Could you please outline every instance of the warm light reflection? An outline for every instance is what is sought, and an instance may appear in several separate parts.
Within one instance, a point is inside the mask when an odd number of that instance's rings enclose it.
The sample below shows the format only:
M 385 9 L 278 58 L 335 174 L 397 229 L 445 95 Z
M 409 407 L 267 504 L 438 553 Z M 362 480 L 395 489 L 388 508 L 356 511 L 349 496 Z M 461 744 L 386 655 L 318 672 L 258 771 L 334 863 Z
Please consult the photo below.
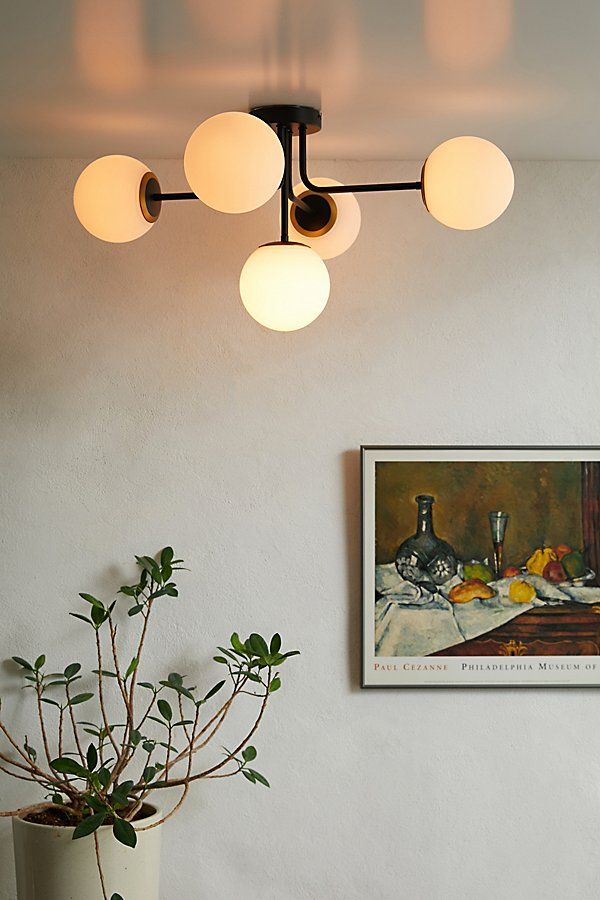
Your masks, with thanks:
M 146 70 L 143 29 L 143 0 L 76 0 L 74 11 L 74 39 L 76 60 L 81 75 L 91 87 L 106 93 L 124 93 L 138 89 L 144 83 Z
M 423 22 L 426 47 L 432 59 L 438 64 L 451 69 L 466 71 L 476 71 L 492 66 L 503 56 L 511 39 L 513 24 L 513 0 L 423 0 Z
M 199 37 L 209 42 L 216 41 L 225 46 L 247 46 L 256 42 L 266 35 L 275 33 L 277 17 L 279 13 L 280 0 L 261 0 L 253 3 L 248 0 L 187 0 L 187 6 L 191 20 L 197 31 Z

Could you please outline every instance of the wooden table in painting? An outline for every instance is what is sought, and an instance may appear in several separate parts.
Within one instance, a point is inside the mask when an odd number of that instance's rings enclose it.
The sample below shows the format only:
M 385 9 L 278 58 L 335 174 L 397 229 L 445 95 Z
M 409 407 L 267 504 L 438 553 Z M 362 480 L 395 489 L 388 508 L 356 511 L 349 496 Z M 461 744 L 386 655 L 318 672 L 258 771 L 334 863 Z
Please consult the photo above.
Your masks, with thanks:
M 471 639 L 433 654 L 434 656 L 529 656 L 600 655 L 600 605 L 584 606 L 579 603 L 566 602 L 560 605 L 535 608 L 525 613 L 508 623 L 478 638 Z
M 422 591 L 399 577 L 393 565 L 379 565 L 377 569 L 377 597 L 375 611 L 375 631 L 376 655 L 388 657 L 431 656 L 507 656 L 600 655 L 600 588 L 596 587 L 550 584 L 540 576 L 532 575 L 519 576 L 532 584 L 537 595 L 530 603 L 515 603 L 510 600 L 509 591 L 512 578 L 501 579 L 490 584 L 497 594 L 489 600 L 476 600 L 462 604 L 453 604 L 448 599 L 449 592 L 458 579 L 452 579 L 434 594 Z

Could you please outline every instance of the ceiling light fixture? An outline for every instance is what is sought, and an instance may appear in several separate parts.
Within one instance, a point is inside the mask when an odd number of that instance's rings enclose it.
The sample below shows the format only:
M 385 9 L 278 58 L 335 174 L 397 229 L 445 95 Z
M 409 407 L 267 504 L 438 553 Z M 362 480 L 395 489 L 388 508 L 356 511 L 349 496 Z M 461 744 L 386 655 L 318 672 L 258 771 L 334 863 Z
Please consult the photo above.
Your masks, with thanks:
M 293 331 L 310 324 L 326 307 L 330 286 L 328 271 L 323 262 L 344 252 L 354 243 L 360 228 L 360 209 L 354 193 L 420 190 L 425 208 L 442 224 L 461 231 L 482 228 L 497 219 L 509 205 L 515 187 L 512 166 L 502 151 L 489 141 L 473 136 L 456 137 L 439 145 L 423 163 L 420 181 L 345 185 L 328 178 L 309 178 L 306 137 L 321 130 L 321 112 L 315 108 L 295 105 L 271 105 L 251 108 L 250 113 L 228 112 L 213 116 L 199 125 L 190 137 L 184 153 L 184 170 L 192 192 L 163 192 L 157 178 L 144 163 L 127 156 L 105 156 L 90 163 L 78 178 L 74 191 L 74 207 L 81 224 L 93 235 L 105 241 L 120 243 L 134 240 L 148 231 L 157 220 L 165 201 L 198 199 L 222 213 L 241 213 L 257 209 L 280 190 L 280 240 L 262 245 L 248 258 L 240 276 L 240 291 L 244 307 L 257 322 L 272 330 Z M 292 185 L 292 137 L 298 138 L 300 184 Z

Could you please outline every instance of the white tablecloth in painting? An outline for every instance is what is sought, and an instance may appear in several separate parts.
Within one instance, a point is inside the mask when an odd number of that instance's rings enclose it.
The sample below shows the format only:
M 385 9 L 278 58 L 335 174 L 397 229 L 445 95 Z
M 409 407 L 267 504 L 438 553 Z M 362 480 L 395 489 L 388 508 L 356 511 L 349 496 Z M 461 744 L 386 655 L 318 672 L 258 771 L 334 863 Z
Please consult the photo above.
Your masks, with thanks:
M 594 587 L 554 586 L 538 575 L 518 576 L 533 585 L 537 596 L 529 603 L 514 603 L 509 599 L 508 590 L 513 578 L 504 578 L 489 585 L 497 591 L 497 595 L 489 600 L 476 600 L 463 604 L 453 604 L 447 599 L 449 591 L 460 579 L 456 576 L 432 594 L 401 579 L 393 563 L 376 566 L 376 589 L 382 596 L 375 602 L 375 652 L 377 656 L 391 657 L 400 656 L 424 656 L 443 650 L 491 631 L 536 606 L 555 605 L 570 601 L 588 604 L 600 603 L 600 588 Z

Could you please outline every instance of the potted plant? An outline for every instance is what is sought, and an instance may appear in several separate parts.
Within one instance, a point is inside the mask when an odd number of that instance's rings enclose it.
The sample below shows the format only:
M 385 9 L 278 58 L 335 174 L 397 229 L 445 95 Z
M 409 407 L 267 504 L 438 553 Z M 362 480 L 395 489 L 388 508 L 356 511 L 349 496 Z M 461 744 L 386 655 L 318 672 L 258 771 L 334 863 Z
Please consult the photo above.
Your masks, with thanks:
M 79 594 L 87 605 L 87 614 L 70 613 L 88 625 L 95 644 L 94 690 L 79 687 L 83 666 L 71 661 L 61 672 L 49 671 L 45 654 L 32 661 L 14 656 L 34 700 L 40 737 L 18 739 L 5 723 L 0 709 L 0 772 L 40 787 L 45 802 L 0 813 L 12 817 L 18 900 L 95 900 L 158 900 L 160 826 L 181 807 L 193 782 L 240 775 L 251 783 L 269 786 L 267 779 L 252 766 L 258 753 L 250 742 L 260 724 L 270 698 L 281 686 L 280 667 L 298 651 L 282 652 L 279 634 L 267 641 L 255 632 L 244 641 L 234 632 L 227 647 L 219 647 L 213 661 L 223 667 L 225 677 L 204 692 L 191 684 L 187 677 L 174 671 L 156 682 L 140 680 L 143 653 L 154 605 L 179 596 L 173 576 L 183 565 L 168 546 L 156 556 L 136 556 L 140 572 L 138 582 L 120 587 L 116 599 L 107 604 L 88 593 Z M 202 765 L 197 763 L 242 695 L 250 695 L 256 705 L 252 721 L 232 748 Z M 124 622 L 138 623 L 134 656 L 123 658 L 119 637 Z M 172 804 L 162 804 L 174 789 L 177 793 Z M 118 718 L 110 713 L 119 707 Z M 127 602 L 127 617 L 121 608 Z

